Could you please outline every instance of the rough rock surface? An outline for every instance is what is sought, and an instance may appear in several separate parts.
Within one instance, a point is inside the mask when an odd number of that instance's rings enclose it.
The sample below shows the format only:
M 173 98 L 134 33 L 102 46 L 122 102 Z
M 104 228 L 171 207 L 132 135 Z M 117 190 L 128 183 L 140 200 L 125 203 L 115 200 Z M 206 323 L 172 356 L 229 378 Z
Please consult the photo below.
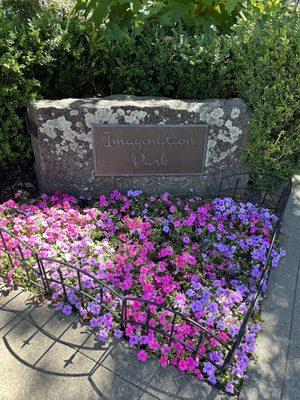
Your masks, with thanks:
M 103 98 L 77 99 L 68 99 L 52 101 L 46 100 L 37 101 L 31 104 L 28 109 L 29 120 L 36 126 L 36 136 L 32 135 L 32 142 L 35 158 L 35 166 L 40 190 L 47 193 L 59 190 L 86 197 L 96 197 L 101 193 L 108 192 L 115 188 L 125 191 L 132 189 L 139 189 L 150 194 L 160 193 L 167 191 L 177 194 L 187 194 L 191 188 L 201 193 L 214 193 L 222 176 L 232 173 L 243 172 L 244 168 L 240 153 L 246 142 L 250 115 L 250 109 L 242 99 L 191 101 L 193 100 L 175 100 L 163 98 L 154 98 L 120 95 Z M 91 123 L 112 124 L 209 124 L 204 172 L 196 176 L 166 176 L 96 177 L 94 172 Z

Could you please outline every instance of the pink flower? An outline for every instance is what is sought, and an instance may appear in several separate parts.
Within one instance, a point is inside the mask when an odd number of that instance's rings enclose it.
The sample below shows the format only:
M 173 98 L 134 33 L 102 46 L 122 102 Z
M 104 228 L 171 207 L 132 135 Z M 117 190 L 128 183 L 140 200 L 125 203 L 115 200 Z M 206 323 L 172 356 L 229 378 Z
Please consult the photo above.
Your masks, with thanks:
M 4 204 L 10 208 L 13 208 L 17 206 L 17 202 L 16 204 L 13 200 L 9 200 Z
M 171 206 L 170 207 L 170 212 L 173 213 L 176 211 L 176 207 L 173 205 Z
M 15 274 L 15 270 L 14 269 L 10 269 L 12 270 L 9 270 L 5 278 L 5 281 L 10 285 L 14 284 L 13 283 L 13 279 Z
M 187 360 L 181 359 L 178 363 L 178 369 L 183 372 L 187 370 L 188 369 L 188 365 L 186 361 Z
M 219 335 L 220 339 L 224 341 L 228 340 L 229 338 L 229 337 L 225 332 L 221 332 Z
M 188 370 L 193 372 L 198 365 L 200 363 L 194 359 L 195 358 L 189 357 L 186 359 L 187 367 Z
M 190 254 L 186 252 L 182 254 L 182 260 L 185 262 L 190 265 L 195 265 L 196 263 L 196 258 L 192 255 L 190 255 Z
M 124 242 L 128 241 L 127 240 L 126 234 L 122 233 L 123 234 L 119 234 L 118 237 Z
M 217 347 L 221 345 L 215 338 L 210 338 L 210 343 L 215 347 Z
M 158 350 L 159 348 L 159 342 L 155 339 L 149 339 L 148 343 L 148 347 L 152 350 Z
M 126 336 L 130 337 L 134 334 L 134 330 L 132 326 L 129 324 L 128 323 L 125 330 Z
M 177 293 L 176 296 L 176 303 L 180 308 L 184 308 L 186 303 L 186 296 L 182 293 Z
M 197 375 L 198 380 L 202 381 L 203 379 L 203 375 L 199 369 L 196 369 L 195 371 L 196 377 Z
M 174 251 L 172 247 L 168 247 L 166 248 L 161 250 L 158 255 L 160 258 L 164 258 L 169 256 L 173 256 L 174 255 Z
M 167 355 L 162 355 L 160 359 L 162 368 L 165 368 L 166 367 L 168 362 L 168 358 Z
M 148 358 L 148 354 L 145 352 L 147 351 L 141 350 L 137 353 L 137 359 L 140 361 L 145 362 Z
M 17 259 L 14 259 L 12 262 L 12 263 L 15 267 L 19 267 L 21 265 L 21 261 Z
M 106 197 L 105 195 L 101 195 L 99 198 L 99 205 L 104 208 L 106 208 L 108 205 L 108 201 L 107 203 Z

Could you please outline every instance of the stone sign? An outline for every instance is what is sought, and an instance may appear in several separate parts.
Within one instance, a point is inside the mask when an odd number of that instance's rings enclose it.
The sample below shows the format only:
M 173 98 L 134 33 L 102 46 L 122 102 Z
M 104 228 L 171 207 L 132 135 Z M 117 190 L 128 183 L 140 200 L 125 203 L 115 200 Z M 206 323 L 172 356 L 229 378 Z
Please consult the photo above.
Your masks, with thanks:
M 203 170 L 204 158 L 208 128 L 208 125 L 170 125 L 166 126 L 158 125 L 119 125 L 113 126 L 92 124 L 94 167 L 96 176 L 125 176 L 162 175 L 185 175 L 200 174 Z
M 87 197 L 97 197 L 102 193 L 107 193 L 116 188 L 124 192 L 131 190 L 141 190 L 148 194 L 159 194 L 166 191 L 181 195 L 189 194 L 190 187 L 203 194 L 215 192 L 222 176 L 233 173 L 245 171 L 240 153 L 246 142 L 251 110 L 242 99 L 188 100 L 179 100 L 118 95 L 101 98 L 52 100 L 40 100 L 32 103 L 27 110 L 32 143 L 35 159 L 35 169 L 40 190 L 47 193 L 59 190 L 72 194 Z M 104 133 L 99 133 L 98 124 L 105 128 Z M 153 127 L 150 134 L 149 125 Z

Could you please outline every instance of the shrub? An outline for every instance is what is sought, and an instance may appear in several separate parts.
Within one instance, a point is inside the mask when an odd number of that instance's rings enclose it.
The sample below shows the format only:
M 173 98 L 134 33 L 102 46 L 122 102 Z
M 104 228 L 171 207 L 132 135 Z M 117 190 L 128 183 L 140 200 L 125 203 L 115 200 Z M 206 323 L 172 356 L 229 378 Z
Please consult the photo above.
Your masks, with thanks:
M 114 93 L 131 93 L 142 95 L 164 96 L 178 98 L 208 98 L 218 96 L 227 97 L 231 95 L 225 68 L 228 52 L 225 39 L 213 33 L 205 35 L 192 35 L 179 29 L 169 31 L 159 27 L 148 27 L 143 34 L 136 37 L 128 37 L 121 41 L 117 40 L 111 41 L 110 51 L 106 58 L 110 66 L 107 70 L 110 91 Z
M 289 176 L 294 170 L 298 163 L 300 151 L 300 114 L 299 110 L 300 98 L 300 23 L 299 14 L 287 11 L 283 13 L 278 12 L 267 18 L 265 16 L 240 22 L 235 29 L 232 45 L 234 76 L 234 82 L 238 94 L 246 100 L 252 106 L 253 112 L 250 130 L 250 139 L 248 147 L 244 155 L 249 169 L 261 171 L 270 171 Z
M 21 5 L 16 1 L 0 3 L 0 117 L 1 121 L 0 132 L 0 165 L 4 165 L 10 161 L 31 156 L 30 138 L 26 131 L 25 117 L 26 113 L 26 106 L 33 100 L 40 96 L 48 81 L 49 71 L 46 66 L 53 61 L 53 53 L 59 42 L 63 26 L 67 24 L 65 17 L 61 12 L 60 16 L 56 16 L 57 7 L 44 9 L 40 6 L 38 1 L 32 0 L 26 0 Z
M 107 95 L 115 93 L 127 93 L 139 95 L 145 95 L 193 98 L 226 97 L 231 97 L 231 83 L 227 76 L 227 71 L 225 67 L 229 54 L 226 39 L 213 33 L 205 35 L 192 35 L 179 29 L 169 30 L 156 26 L 150 26 L 145 28 L 142 35 L 134 36 L 125 36 L 121 39 L 110 39 L 102 35 L 100 30 L 86 22 L 72 17 L 63 29 L 60 40 L 52 55 L 52 60 L 37 71 L 34 76 L 42 83 L 41 94 L 47 98 L 79 97 L 101 95 Z
M 33 78 L 26 77 L 26 72 L 31 62 L 31 58 L 29 54 L 22 51 L 23 44 L 26 40 L 26 36 L 24 28 L 22 24 L 18 25 L 14 18 L 6 18 L 6 15 L 0 9 L 0 118 L 1 122 L 0 135 L 0 165 L 8 161 L 15 158 L 20 154 L 25 155 L 29 152 L 28 139 L 21 134 L 24 127 L 24 114 L 21 110 L 33 99 L 38 87 L 38 82 Z

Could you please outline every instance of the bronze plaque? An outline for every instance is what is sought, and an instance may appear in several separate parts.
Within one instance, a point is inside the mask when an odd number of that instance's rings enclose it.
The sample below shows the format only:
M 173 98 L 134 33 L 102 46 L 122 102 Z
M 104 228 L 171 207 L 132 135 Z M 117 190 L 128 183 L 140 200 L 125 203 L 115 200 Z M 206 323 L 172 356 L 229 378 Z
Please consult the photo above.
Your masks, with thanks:
M 94 162 L 96 176 L 121 176 L 166 175 L 187 175 L 200 174 L 203 170 L 205 155 L 207 137 L 208 125 L 106 125 L 94 124 L 92 127 Z

